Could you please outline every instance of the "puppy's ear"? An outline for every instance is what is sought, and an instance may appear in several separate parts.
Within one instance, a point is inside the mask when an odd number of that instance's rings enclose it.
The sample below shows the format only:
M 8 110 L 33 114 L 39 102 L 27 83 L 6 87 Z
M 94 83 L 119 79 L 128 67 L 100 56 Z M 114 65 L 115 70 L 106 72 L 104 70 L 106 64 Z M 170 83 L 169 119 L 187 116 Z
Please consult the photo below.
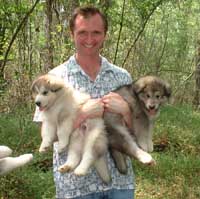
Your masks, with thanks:
M 39 79 L 37 79 L 35 80 L 34 80 L 32 84 L 30 89 L 31 91 L 31 93 L 36 93 L 37 92 L 36 87 L 37 81 Z
M 145 82 L 144 81 L 140 81 L 140 80 L 141 79 L 137 80 L 134 82 L 132 88 L 133 86 L 133 91 L 137 94 L 138 94 L 144 90 L 145 86 Z
M 64 84 L 64 83 L 61 79 L 54 77 L 47 80 L 49 81 L 47 82 L 49 85 L 50 89 L 52 92 L 56 92 L 63 88 Z
M 172 91 L 171 88 L 170 84 L 166 82 L 164 82 L 164 95 L 169 99 L 171 96 Z

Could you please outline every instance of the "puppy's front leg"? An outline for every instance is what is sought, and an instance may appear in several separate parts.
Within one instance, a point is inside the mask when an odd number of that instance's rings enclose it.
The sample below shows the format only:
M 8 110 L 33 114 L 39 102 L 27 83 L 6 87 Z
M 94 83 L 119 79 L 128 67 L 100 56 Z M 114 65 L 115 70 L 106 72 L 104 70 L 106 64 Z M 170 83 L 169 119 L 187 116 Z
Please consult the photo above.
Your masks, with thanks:
M 151 126 L 147 139 L 148 149 L 147 153 L 148 152 L 153 152 L 153 143 L 152 139 L 153 135 L 153 126 Z
M 147 152 L 152 152 L 153 150 L 153 145 L 152 138 L 150 137 L 146 137 L 148 136 L 142 138 L 141 136 L 137 141 L 137 142 L 141 149 L 142 149 Z
M 56 138 L 56 124 L 53 122 L 44 121 L 42 124 L 41 133 L 42 138 L 42 142 L 40 146 L 39 152 L 42 153 L 47 151 L 52 145 Z
M 68 118 L 67 120 L 64 120 L 58 124 L 57 134 L 58 138 L 58 153 L 59 153 L 63 152 L 66 148 L 69 142 L 69 138 L 73 130 L 73 122 L 72 118 Z

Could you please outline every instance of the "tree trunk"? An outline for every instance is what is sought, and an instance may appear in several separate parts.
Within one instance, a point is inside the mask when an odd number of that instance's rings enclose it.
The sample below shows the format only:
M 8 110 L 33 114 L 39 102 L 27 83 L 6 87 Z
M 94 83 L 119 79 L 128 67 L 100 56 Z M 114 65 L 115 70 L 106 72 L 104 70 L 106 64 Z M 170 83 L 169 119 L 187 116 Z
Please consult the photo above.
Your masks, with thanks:
M 46 3 L 46 19 L 45 23 L 46 35 L 46 46 L 44 56 L 44 71 L 46 72 L 53 68 L 53 50 L 54 48 L 52 38 L 52 29 L 53 13 L 53 1 L 55 0 L 47 0 Z
M 195 88 L 195 93 L 193 103 L 196 107 L 199 107 L 200 105 L 200 41 L 198 41 L 197 44 L 198 45 L 197 48 L 196 64 L 195 77 L 195 83 L 196 81 Z

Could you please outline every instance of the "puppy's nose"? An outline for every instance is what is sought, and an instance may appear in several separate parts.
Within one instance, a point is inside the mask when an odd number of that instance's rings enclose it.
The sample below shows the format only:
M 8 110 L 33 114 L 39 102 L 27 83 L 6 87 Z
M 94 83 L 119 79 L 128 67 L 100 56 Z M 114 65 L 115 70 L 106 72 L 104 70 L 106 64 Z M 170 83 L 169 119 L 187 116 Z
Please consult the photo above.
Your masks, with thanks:
M 35 103 L 39 108 L 41 106 L 41 102 L 40 101 L 36 101 Z
M 152 110 L 155 109 L 155 105 L 150 105 L 149 108 L 150 109 Z

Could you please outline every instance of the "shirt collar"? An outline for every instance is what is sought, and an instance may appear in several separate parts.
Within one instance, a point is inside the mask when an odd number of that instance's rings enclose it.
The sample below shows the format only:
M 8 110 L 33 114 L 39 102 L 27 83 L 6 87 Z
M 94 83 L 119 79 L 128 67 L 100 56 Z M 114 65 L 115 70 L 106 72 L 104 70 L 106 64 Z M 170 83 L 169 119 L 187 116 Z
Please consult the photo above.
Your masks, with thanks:
M 71 74 L 78 73 L 84 73 L 84 72 L 81 67 L 77 62 L 75 58 L 75 55 L 74 55 L 70 57 L 68 61 L 68 69 Z M 100 55 L 101 59 L 101 68 L 99 73 L 100 73 L 112 70 L 112 68 L 107 59 L 104 57 Z
M 72 56 L 71 56 L 67 62 L 68 72 L 72 74 L 78 73 L 82 72 L 82 70 L 79 64 L 76 62 L 75 55 L 74 55 Z

